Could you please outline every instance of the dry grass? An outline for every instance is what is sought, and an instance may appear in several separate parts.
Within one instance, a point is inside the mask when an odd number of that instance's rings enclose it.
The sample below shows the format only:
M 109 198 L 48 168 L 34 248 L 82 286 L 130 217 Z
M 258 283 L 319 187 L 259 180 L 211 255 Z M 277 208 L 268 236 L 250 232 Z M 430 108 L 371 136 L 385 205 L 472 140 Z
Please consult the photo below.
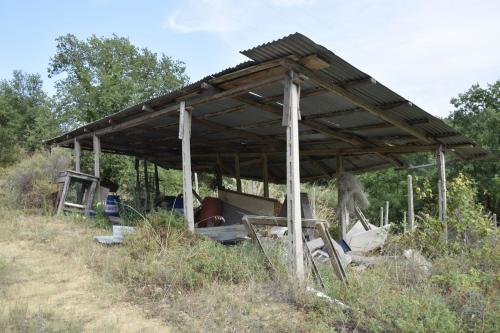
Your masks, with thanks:
M 0 301 L 0 305 L 14 307 L 18 298 L 30 304 L 28 316 L 36 316 L 38 310 L 47 313 L 59 323 L 69 322 L 72 317 L 83 323 L 84 331 L 111 331 L 107 327 L 121 327 L 120 332 L 136 332 L 141 327 L 156 325 L 152 332 L 322 332 L 331 332 L 332 328 L 316 320 L 313 309 L 307 309 L 290 294 L 278 283 L 271 282 L 269 275 L 260 262 L 260 255 L 249 246 L 225 248 L 210 241 L 195 240 L 189 253 L 185 246 L 171 244 L 169 248 L 159 252 L 155 240 L 148 239 L 143 233 L 130 238 L 125 246 L 103 247 L 92 240 L 94 235 L 111 233 L 79 218 L 54 218 L 35 215 L 26 215 L 21 211 L 13 211 L 0 208 L 1 222 L 4 231 L 0 235 L 0 253 L 15 261 L 22 272 L 16 282 L 8 286 L 6 299 Z M 126 326 L 126 322 L 135 322 L 135 328 Z M 191 280 L 185 282 L 182 278 L 189 276 Z
M 323 301 L 304 293 L 283 275 L 270 275 L 262 264 L 262 258 L 249 246 L 224 247 L 212 242 L 189 237 L 173 224 L 169 230 L 154 222 L 156 232 L 146 229 L 131 237 L 121 246 L 102 246 L 92 241 L 92 236 L 110 233 L 81 218 L 51 218 L 0 209 L 3 231 L 0 235 L 0 252 L 4 256 L 0 263 L 0 288 L 6 289 L 8 295 L 18 294 L 31 305 L 28 317 L 36 315 L 40 309 L 50 312 L 57 322 L 72 322 L 65 314 L 52 310 L 63 305 L 68 306 L 72 315 L 88 330 L 91 321 L 98 327 L 116 326 L 127 332 L 135 329 L 123 326 L 122 318 L 146 325 L 177 332 L 456 332 L 495 332 L 498 324 L 500 298 L 498 273 L 500 265 L 500 245 L 495 234 L 462 255 L 442 256 L 435 260 L 431 278 L 419 273 L 414 266 L 402 263 L 388 263 L 362 272 L 348 271 L 350 281 L 348 287 L 331 278 L 327 283 L 327 293 L 349 305 L 352 310 L 344 314 L 338 307 L 326 305 Z M 20 270 L 25 278 L 12 284 L 8 272 L 14 269 Z M 108 313 L 121 313 L 121 318 L 110 318 Z M 9 307 L 16 305 L 11 298 Z M 273 260 L 279 260 L 278 253 Z

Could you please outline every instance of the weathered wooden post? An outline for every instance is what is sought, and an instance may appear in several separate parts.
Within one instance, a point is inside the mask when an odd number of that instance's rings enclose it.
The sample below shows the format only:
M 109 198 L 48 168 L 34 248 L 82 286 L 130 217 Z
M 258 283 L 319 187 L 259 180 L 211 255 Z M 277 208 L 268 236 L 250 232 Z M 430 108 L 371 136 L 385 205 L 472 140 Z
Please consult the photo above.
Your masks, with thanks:
M 100 186 L 100 156 L 101 150 L 100 139 L 97 135 L 93 134 L 93 140 L 94 162 L 94 176 L 98 178 L 99 178 L 98 183 L 96 189 L 96 194 L 97 202 L 101 202 L 102 198 L 101 199 Z
M 81 172 L 81 146 L 79 141 L 75 138 L 74 141 L 74 146 L 75 164 L 75 171 L 77 172 Z
M 389 201 L 386 201 L 385 204 L 385 208 L 384 215 L 385 213 L 384 220 L 384 225 L 388 225 L 389 223 Z
M 410 231 L 413 231 L 415 226 L 414 225 L 414 212 L 413 197 L 413 193 L 412 176 L 408 174 L 407 181 L 407 185 L 408 215 L 408 220 L 410 228 Z
M 136 177 L 136 202 L 135 200 L 136 209 L 140 209 L 139 208 L 141 204 L 141 193 L 140 174 L 139 170 L 140 168 L 140 162 L 138 158 L 136 156 L 135 161 L 135 165 L 134 165 Z
M 496 228 L 497 228 L 497 214 L 495 213 L 494 212 L 492 216 L 493 222 L 493 227 Z
M 148 211 L 149 208 L 150 210 L 150 195 L 149 176 L 147 162 L 146 160 L 143 160 L 144 176 L 145 196 L 144 212 Z
M 444 149 L 443 145 L 439 145 L 436 152 L 437 154 L 437 159 L 436 163 L 438 168 L 438 188 L 439 200 L 438 204 L 439 208 L 439 218 L 443 225 L 443 237 L 446 244 L 448 240 L 447 215 L 447 194 L 446 183 L 445 160 Z
M 194 218 L 192 184 L 191 157 L 190 144 L 191 130 L 192 110 L 185 107 L 185 101 L 181 101 L 180 104 L 179 138 L 182 140 L 182 161 L 183 183 L 183 202 L 184 214 L 188 230 L 194 233 Z
M 240 157 L 239 153 L 235 153 L 237 154 L 234 154 L 235 164 L 235 176 L 236 182 L 237 192 L 242 192 L 242 185 L 240 171 Z
M 154 164 L 154 177 L 155 193 L 155 197 L 154 195 L 155 200 L 153 201 L 157 202 L 160 196 L 160 188 L 159 173 L 157 164 Z
M 298 78 L 297 74 L 290 70 L 285 78 L 283 109 L 283 125 L 286 126 L 287 146 L 287 156 L 286 160 L 287 178 L 287 220 L 289 244 L 288 254 L 289 260 L 289 266 L 294 275 L 300 282 L 304 282 L 304 271 L 303 248 L 301 210 L 300 183 L 299 135 L 298 131 L 299 111 L 299 99 L 300 87 L 297 82 Z
M 339 185 L 339 180 L 343 172 L 344 172 L 342 155 L 338 154 L 336 157 L 336 167 L 337 189 L 337 196 L 339 216 L 339 237 L 342 241 L 346 239 L 347 227 L 349 223 L 349 213 L 346 202 L 344 202 L 343 194 Z
M 264 197 L 269 198 L 269 183 L 268 164 L 268 159 L 267 154 L 264 153 L 262 156 L 262 164 L 263 184 L 263 191 Z

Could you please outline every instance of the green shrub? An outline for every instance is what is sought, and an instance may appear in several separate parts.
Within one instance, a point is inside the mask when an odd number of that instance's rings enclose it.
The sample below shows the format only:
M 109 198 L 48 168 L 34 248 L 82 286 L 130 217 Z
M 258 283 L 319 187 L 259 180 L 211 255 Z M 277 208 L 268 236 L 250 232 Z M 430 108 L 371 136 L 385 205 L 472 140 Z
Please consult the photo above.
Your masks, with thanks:
M 70 157 L 69 153 L 62 149 L 54 149 L 50 154 L 46 152 L 37 153 L 15 165 L 8 172 L 5 184 L 3 184 L 4 190 L 7 194 L 8 201 L 13 205 L 20 208 L 28 208 L 51 209 L 53 200 L 53 195 L 57 190 L 56 180 L 59 173 L 64 170 L 68 169 L 70 162 Z

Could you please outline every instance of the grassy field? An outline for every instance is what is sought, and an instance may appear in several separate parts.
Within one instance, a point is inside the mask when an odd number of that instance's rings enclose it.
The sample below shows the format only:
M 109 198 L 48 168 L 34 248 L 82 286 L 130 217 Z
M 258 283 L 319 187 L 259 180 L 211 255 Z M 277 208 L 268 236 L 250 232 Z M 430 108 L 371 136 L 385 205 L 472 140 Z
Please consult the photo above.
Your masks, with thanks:
M 411 264 L 389 263 L 360 272 L 348 270 L 350 281 L 348 286 L 333 280 L 328 281 L 326 292 L 350 306 L 350 310 L 346 311 L 300 291 L 284 274 L 270 274 L 262 263 L 261 255 L 248 245 L 225 247 L 213 242 L 192 237 L 173 225 L 160 227 L 163 216 L 150 217 L 153 227 L 144 228 L 136 235 L 127 238 L 124 245 L 111 247 L 101 246 L 92 240 L 93 235 L 109 234 L 110 230 L 95 225 L 95 221 L 69 217 L 55 218 L 0 207 L 0 294 L 0 329 L 7 332 L 247 332 L 498 332 L 500 247 L 496 234 L 489 236 L 481 245 L 462 255 L 444 256 L 434 259 L 431 277 L 422 274 Z

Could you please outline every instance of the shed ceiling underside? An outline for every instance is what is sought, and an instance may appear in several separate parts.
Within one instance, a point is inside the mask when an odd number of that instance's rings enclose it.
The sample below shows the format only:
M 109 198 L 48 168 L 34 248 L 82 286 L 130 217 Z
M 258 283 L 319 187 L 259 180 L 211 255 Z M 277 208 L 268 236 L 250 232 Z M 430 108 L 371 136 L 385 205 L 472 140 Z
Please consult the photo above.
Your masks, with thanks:
M 336 171 L 336 156 L 342 155 L 345 170 L 356 173 L 393 166 L 403 167 L 407 166 L 401 155 L 412 152 L 431 151 L 441 143 L 459 159 L 472 159 L 488 157 L 488 153 L 439 119 L 429 114 L 349 64 L 325 48 L 297 33 L 282 39 L 241 52 L 252 60 L 201 80 L 182 89 L 144 102 L 48 141 L 47 143 L 73 147 L 73 139 L 78 138 L 83 149 L 92 149 L 92 132 L 100 135 L 102 151 L 135 156 L 148 160 L 166 168 L 181 169 L 181 144 L 178 138 L 179 116 L 175 106 L 184 98 L 187 105 L 193 105 L 191 152 L 193 171 L 205 171 L 212 172 L 216 169 L 218 156 L 224 175 L 235 176 L 235 155 L 239 153 L 241 178 L 262 179 L 262 155 L 267 154 L 270 181 L 283 184 L 286 176 L 286 129 L 281 123 L 284 84 L 282 79 L 288 64 L 302 66 L 300 59 L 313 54 L 328 63 L 328 67 L 314 70 L 321 82 L 307 76 L 301 84 L 300 110 L 302 118 L 299 125 L 301 172 L 302 180 L 310 180 L 334 175 Z M 264 83 L 260 85 L 255 84 L 242 92 L 221 98 L 210 97 L 260 80 Z M 330 84 L 346 91 L 345 97 L 329 88 Z M 360 106 L 360 101 L 374 107 L 376 113 Z M 126 125 L 136 121 L 135 126 Z M 280 79 L 270 80 L 273 76 Z M 403 124 L 402 128 L 394 123 Z

